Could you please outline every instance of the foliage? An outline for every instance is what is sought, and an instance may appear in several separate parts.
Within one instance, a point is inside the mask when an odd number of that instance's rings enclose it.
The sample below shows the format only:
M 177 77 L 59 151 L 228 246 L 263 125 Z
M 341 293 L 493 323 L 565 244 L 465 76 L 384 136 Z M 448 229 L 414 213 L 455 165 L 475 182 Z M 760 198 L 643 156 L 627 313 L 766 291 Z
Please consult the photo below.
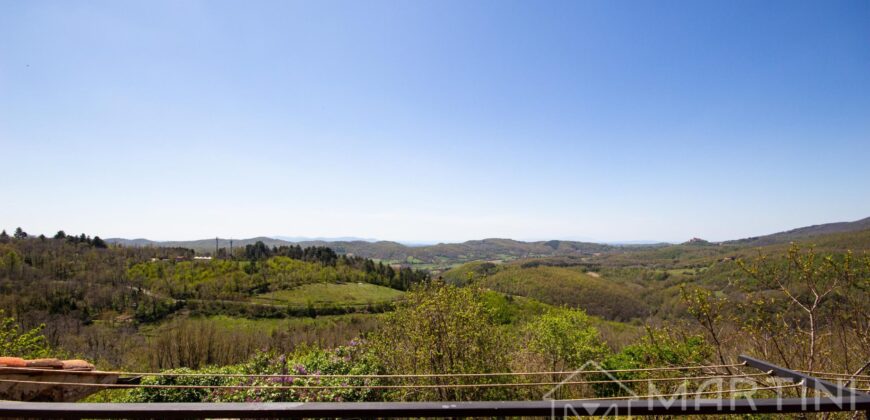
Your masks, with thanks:
M 583 309 L 590 314 L 613 320 L 625 321 L 643 316 L 647 312 L 646 305 L 630 291 L 611 282 L 585 274 L 580 270 L 573 268 L 539 266 L 530 268 L 511 266 L 500 270 L 480 281 L 484 286 L 503 293 L 529 297 L 553 305 L 565 305 Z
M 23 261 L 20 255 L 16 252 L 14 248 L 9 246 L 0 245 L 0 273 L 4 273 L 9 276 L 21 271 L 23 268 Z
M 390 302 L 402 298 L 404 292 L 386 287 L 365 283 L 317 283 L 304 285 L 293 289 L 286 289 L 259 295 L 253 298 L 252 301 L 270 304 L 276 304 L 301 306 L 310 303 L 317 305 L 331 304 L 340 305 L 360 305 Z
M 209 261 L 195 260 L 191 249 L 167 247 L 127 247 L 114 243 L 103 248 L 98 236 L 57 234 L 53 237 L 0 235 L 0 308 L 15 317 L 23 335 L 40 326 L 47 348 L 79 355 L 105 367 L 147 369 L 228 367 L 248 372 L 251 355 L 262 353 L 260 366 L 276 371 L 280 353 L 327 371 L 326 361 L 341 362 L 332 350 L 361 335 L 369 344 L 358 347 L 373 370 L 393 373 L 526 371 L 576 367 L 584 358 L 602 360 L 610 368 L 731 362 L 741 352 L 797 369 L 812 367 L 852 374 L 870 358 L 870 256 L 845 249 L 870 250 L 870 231 L 816 236 L 817 248 L 792 250 L 780 243 L 758 249 L 739 243 L 606 248 L 601 255 L 584 254 L 561 241 L 529 245 L 525 254 L 512 253 L 513 241 L 493 240 L 446 246 L 455 255 L 435 262 L 449 264 L 450 258 L 473 259 L 485 254 L 494 258 L 469 263 L 440 274 L 449 285 L 427 284 L 425 273 L 345 253 L 358 248 L 284 247 L 253 243 L 248 261 L 244 245 Z M 521 390 L 399 390 L 364 396 L 345 394 L 345 399 L 499 399 L 541 397 L 527 386 Z M 575 389 L 605 395 L 626 391 L 600 387 Z M 431 249 L 405 260 L 414 262 L 429 261 Z M 616 375 L 634 378 L 660 375 L 650 372 Z M 482 382 L 523 380 L 492 376 Z M 427 378 L 418 383 L 437 384 L 439 379 Z M 317 395 L 311 398 L 330 400 L 336 396 Z M 353 355 L 355 367 L 363 360 Z
M 236 318 L 224 315 L 199 318 L 180 318 L 165 322 L 148 331 L 149 339 L 141 346 L 146 350 L 135 352 L 145 358 L 137 363 L 153 369 L 168 369 L 182 367 L 200 368 L 209 365 L 229 365 L 244 362 L 252 355 L 263 349 L 286 353 L 295 351 L 301 347 L 312 346 L 331 348 L 342 345 L 353 339 L 376 329 L 381 315 L 351 314 L 338 316 L 320 316 L 315 318 L 263 319 Z
M 725 299 L 715 297 L 711 291 L 698 287 L 690 289 L 684 285 L 680 288 L 683 299 L 687 304 L 689 313 L 697 320 L 713 343 L 718 356 L 718 360 L 720 364 L 727 364 L 723 350 L 722 326 L 723 316 L 723 309 L 727 303 Z
M 687 366 L 708 364 L 710 358 L 713 354 L 713 349 L 702 335 L 678 335 L 663 329 L 657 329 L 647 328 L 647 334 L 636 343 L 626 346 L 618 352 L 608 355 L 600 366 L 606 370 L 625 370 L 674 366 Z M 630 372 L 613 372 L 606 375 L 595 375 L 591 379 L 608 381 L 613 380 L 632 380 L 650 378 L 659 376 L 660 372 L 652 371 L 634 371 Z M 623 396 L 633 388 L 632 382 L 626 382 L 620 385 L 611 383 L 596 384 L 593 388 L 596 396 L 602 397 L 611 396 Z
M 476 288 L 461 288 L 437 282 L 429 285 L 423 285 L 408 293 L 396 311 L 386 317 L 383 327 L 371 339 L 374 353 L 390 373 L 441 373 L 445 374 L 506 371 L 508 367 L 506 335 L 493 322 L 492 314 L 484 303 L 480 290 Z M 493 394 L 486 389 L 474 388 L 468 390 L 440 388 L 436 390 L 420 389 L 403 394 L 402 398 L 439 398 L 443 400 L 460 400 L 485 398 Z M 438 377 L 430 379 L 434 383 L 441 383 L 447 379 Z
M 606 353 L 606 348 L 600 339 L 598 331 L 584 311 L 579 309 L 561 308 L 555 308 L 527 324 L 528 349 L 544 360 L 549 369 L 553 371 L 578 369 L 589 361 L 599 360 L 602 355 Z
M 774 347 L 782 363 L 790 367 L 814 370 L 823 365 L 830 366 L 830 358 L 836 345 L 840 352 L 853 354 L 858 360 L 870 358 L 870 319 L 866 297 L 870 288 L 870 258 L 855 259 L 851 251 L 841 255 L 819 256 L 813 247 L 805 250 L 793 244 L 782 259 L 761 256 L 750 262 L 739 261 L 740 266 L 753 282 L 745 282 L 749 304 L 738 306 L 749 314 L 738 318 L 746 320 L 740 328 Z M 779 334 L 775 331 L 784 329 L 799 333 L 796 339 Z M 759 311 L 759 304 L 775 312 L 767 315 Z M 838 344 L 829 340 L 838 335 L 841 340 Z M 860 345 L 853 348 L 850 341 Z
M 14 318 L 5 316 L 5 312 L 0 309 L 0 355 L 20 357 L 27 359 L 47 357 L 52 354 L 52 350 L 49 346 L 46 337 L 41 333 L 45 326 L 40 326 L 31 330 L 21 331 L 19 326 Z
M 326 387 L 376 385 L 381 382 L 377 379 L 324 377 L 320 375 L 370 375 L 380 373 L 381 369 L 375 360 L 361 348 L 360 342 L 355 340 L 348 346 L 339 347 L 331 351 L 314 348 L 305 348 L 288 355 L 262 351 L 250 359 L 247 363 L 220 367 L 207 367 L 197 370 L 184 368 L 167 371 L 163 373 L 237 375 L 242 376 L 153 376 L 143 378 L 142 383 L 146 385 L 190 385 L 210 387 L 231 386 L 249 386 L 266 387 L 257 389 L 207 388 L 186 389 L 164 388 L 136 388 L 121 398 L 126 402 L 245 402 L 312 401 L 340 402 L 345 401 L 381 401 L 383 392 L 376 389 L 366 388 L 320 389 L 285 389 L 289 387 L 319 386 Z M 243 376 L 245 375 L 279 375 L 271 377 Z

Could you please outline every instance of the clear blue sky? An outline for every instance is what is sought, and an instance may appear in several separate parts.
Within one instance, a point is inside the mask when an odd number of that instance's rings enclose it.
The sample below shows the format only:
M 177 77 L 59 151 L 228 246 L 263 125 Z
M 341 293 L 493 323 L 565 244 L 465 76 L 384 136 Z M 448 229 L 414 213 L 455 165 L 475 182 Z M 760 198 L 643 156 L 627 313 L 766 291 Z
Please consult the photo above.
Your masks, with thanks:
M 488 1 L 32 1 L 0 0 L 0 155 L 2 159 L 0 228 L 50 234 L 60 229 L 97 235 L 165 239 L 268 235 L 369 237 L 411 241 L 454 241 L 487 237 L 682 241 L 696 235 L 713 241 L 767 233 L 809 224 L 859 219 L 870 215 L 870 1 L 852 1 Z

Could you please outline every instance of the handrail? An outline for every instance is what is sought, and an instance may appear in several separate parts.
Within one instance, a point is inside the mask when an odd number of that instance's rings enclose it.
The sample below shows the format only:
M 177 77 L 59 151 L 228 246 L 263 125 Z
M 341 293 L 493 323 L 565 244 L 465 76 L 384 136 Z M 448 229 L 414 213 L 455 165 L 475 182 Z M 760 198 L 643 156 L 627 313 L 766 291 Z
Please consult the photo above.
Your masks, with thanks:
M 421 402 L 383 402 L 243 403 L 41 403 L 0 401 L 0 417 L 35 418 L 224 418 L 228 417 L 245 418 L 408 417 L 481 417 L 536 416 L 565 417 L 572 416 L 701 415 L 858 411 L 870 412 L 870 396 L 856 389 L 846 388 L 802 373 L 787 369 L 747 356 L 740 356 L 741 361 L 768 374 L 792 380 L 793 384 L 730 390 L 688 392 L 565 400 L 523 401 Z M 811 398 L 750 398 L 753 391 L 772 391 L 781 396 L 779 389 L 803 387 L 830 393 L 833 397 L 815 396 Z M 719 399 L 701 399 L 700 395 L 739 393 L 741 398 Z
M 737 359 L 744 362 L 749 366 L 760 370 L 765 371 L 777 376 L 790 379 L 797 382 L 802 382 L 808 387 L 831 394 L 836 398 L 849 397 L 870 397 L 868 395 L 856 390 L 838 385 L 812 376 L 772 364 L 768 362 L 750 357 L 751 356 L 742 355 Z
M 870 398 L 861 398 L 852 409 L 829 398 L 821 398 L 809 407 L 804 398 L 789 398 L 784 400 L 766 399 L 753 400 L 681 399 L 668 402 L 657 400 L 612 400 L 454 402 L 406 402 L 388 403 L 366 402 L 334 403 L 40 403 L 0 402 L 0 417 L 81 419 L 132 418 L 325 418 L 348 417 L 372 418 L 399 417 L 493 417 L 518 416 L 546 416 L 550 417 L 622 415 L 692 415 L 782 413 L 870 410 Z

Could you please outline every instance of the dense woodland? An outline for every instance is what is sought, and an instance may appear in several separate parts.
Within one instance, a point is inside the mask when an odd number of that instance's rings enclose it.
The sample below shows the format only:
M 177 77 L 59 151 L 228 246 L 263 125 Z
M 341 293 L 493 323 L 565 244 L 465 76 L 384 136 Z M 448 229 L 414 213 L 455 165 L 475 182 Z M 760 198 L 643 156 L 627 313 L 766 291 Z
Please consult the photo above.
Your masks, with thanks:
M 302 305 L 285 305 L 279 301 L 271 304 L 251 302 L 251 298 L 267 293 L 288 290 L 315 283 L 364 283 L 403 291 L 428 278 L 428 273 L 404 267 L 394 267 L 363 258 L 340 255 L 325 247 L 291 247 L 269 248 L 260 243 L 247 246 L 238 257 L 194 260 L 194 251 L 183 248 L 162 248 L 109 246 L 98 237 L 66 235 L 62 231 L 53 237 L 31 237 L 19 227 L 12 236 L 0 231 L 0 307 L 27 329 L 45 325 L 44 333 L 51 345 L 114 366 L 141 362 L 135 357 L 147 342 L 141 330 L 194 316 L 229 315 L 252 318 L 286 318 L 355 313 L 361 314 L 383 312 L 392 308 L 392 302 L 377 302 L 351 306 L 310 303 Z M 352 327 L 349 332 L 360 333 Z
M 4 352 L 26 355 L 72 355 L 93 360 L 102 368 L 141 369 L 196 369 L 206 372 L 275 373 L 288 372 L 353 373 L 444 373 L 572 370 L 591 360 L 611 369 L 733 363 L 739 354 L 753 355 L 790 368 L 851 374 L 865 370 L 870 359 L 870 234 L 870 230 L 821 234 L 794 244 L 779 242 L 756 247 L 752 242 L 712 243 L 701 241 L 598 253 L 462 263 L 435 274 L 338 252 L 325 246 L 268 246 L 260 241 L 207 260 L 194 259 L 195 252 L 187 248 L 122 246 L 84 235 L 29 236 L 20 228 L 12 235 L 0 234 L 0 307 L 4 312 Z M 178 393 L 143 390 L 108 393 L 99 398 L 128 401 L 385 400 L 540 398 L 540 387 L 423 389 L 216 393 L 210 391 Z M 567 395 L 613 395 L 621 390 L 595 385 L 566 390 Z M 151 384 L 198 379 L 146 378 Z M 870 389 L 869 381 L 857 384 Z

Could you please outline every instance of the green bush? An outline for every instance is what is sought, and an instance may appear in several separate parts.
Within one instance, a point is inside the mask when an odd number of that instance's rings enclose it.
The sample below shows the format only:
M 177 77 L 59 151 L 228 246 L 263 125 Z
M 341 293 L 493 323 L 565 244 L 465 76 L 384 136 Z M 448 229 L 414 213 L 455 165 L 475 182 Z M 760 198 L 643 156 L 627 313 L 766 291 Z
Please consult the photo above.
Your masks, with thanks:
M 293 402 L 320 401 L 330 402 L 353 401 L 383 401 L 384 390 L 366 388 L 306 389 L 305 386 L 347 386 L 378 385 L 382 380 L 375 378 L 338 378 L 324 377 L 320 375 L 368 375 L 381 373 L 380 367 L 363 348 L 358 341 L 353 341 L 347 346 L 343 346 L 330 351 L 314 348 L 307 348 L 286 356 L 270 352 L 262 352 L 256 355 L 247 363 L 220 367 L 208 367 L 196 370 L 186 368 L 164 371 L 168 373 L 196 374 L 277 375 L 272 377 L 238 376 L 152 376 L 143 378 L 142 385 L 246 386 L 259 386 L 268 388 L 248 389 L 236 389 L 218 388 L 187 389 L 135 388 L 118 399 L 124 402 Z M 300 389 L 282 389 L 277 387 L 294 387 Z
M 5 312 L 0 308 L 0 355 L 7 356 L 21 357 L 26 359 L 47 357 L 51 355 L 52 351 L 45 336 L 41 333 L 45 325 L 26 331 L 22 332 L 15 319 L 11 317 L 5 317 Z

